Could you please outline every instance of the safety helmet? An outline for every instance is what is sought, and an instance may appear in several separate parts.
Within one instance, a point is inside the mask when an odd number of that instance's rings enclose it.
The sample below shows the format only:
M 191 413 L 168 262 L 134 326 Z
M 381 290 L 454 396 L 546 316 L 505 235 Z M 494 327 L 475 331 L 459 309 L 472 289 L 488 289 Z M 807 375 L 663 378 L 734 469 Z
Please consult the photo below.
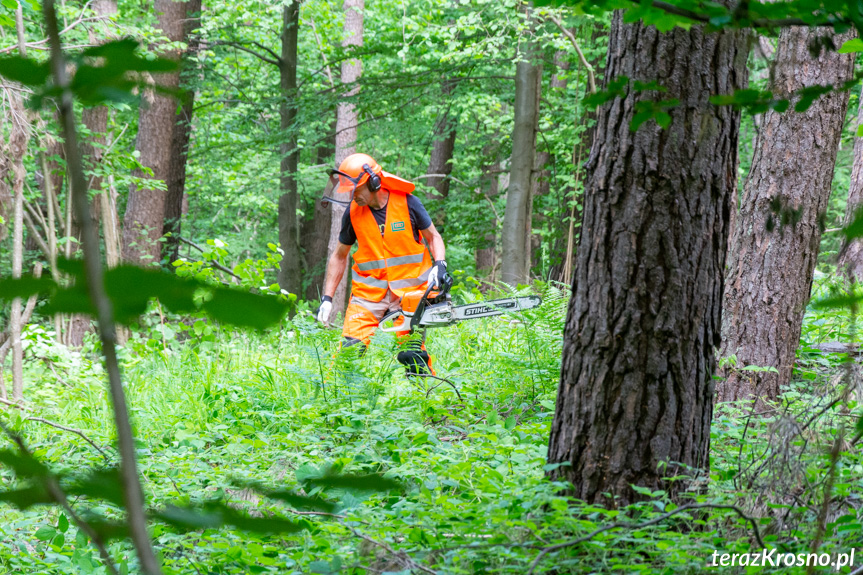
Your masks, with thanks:
M 345 206 L 349 206 L 353 198 L 355 190 L 364 184 L 368 184 L 368 189 L 372 192 L 376 192 L 386 185 L 387 190 L 401 193 L 410 194 L 414 189 L 414 184 L 397 176 L 385 172 L 371 156 L 361 153 L 355 153 L 345 158 L 336 170 L 329 170 L 329 180 L 320 203 L 325 206 L 331 202 Z
M 381 188 L 382 180 L 382 169 L 372 157 L 366 154 L 356 153 L 345 158 L 336 170 L 329 170 L 330 177 L 321 202 L 325 205 L 330 201 L 347 206 L 351 201 L 357 188 L 367 183 L 370 191 L 376 192 Z

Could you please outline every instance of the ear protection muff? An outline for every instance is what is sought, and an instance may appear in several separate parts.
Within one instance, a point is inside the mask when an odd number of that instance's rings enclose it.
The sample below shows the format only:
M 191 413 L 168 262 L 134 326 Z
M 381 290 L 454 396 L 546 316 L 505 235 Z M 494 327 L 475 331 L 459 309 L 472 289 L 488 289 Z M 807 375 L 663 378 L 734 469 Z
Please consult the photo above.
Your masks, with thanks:
M 381 189 L 382 182 L 381 181 L 381 177 L 372 170 L 368 164 L 363 164 L 363 170 L 369 175 L 369 179 L 367 183 L 368 188 L 372 193 L 376 192 Z

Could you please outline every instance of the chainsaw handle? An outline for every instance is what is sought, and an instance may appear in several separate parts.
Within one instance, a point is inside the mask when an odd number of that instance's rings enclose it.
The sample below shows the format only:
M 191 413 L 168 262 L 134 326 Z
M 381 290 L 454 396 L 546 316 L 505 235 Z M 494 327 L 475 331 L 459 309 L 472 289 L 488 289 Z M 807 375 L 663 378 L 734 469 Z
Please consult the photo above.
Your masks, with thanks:
M 418 326 L 422 316 L 428 303 L 427 299 L 429 294 L 432 291 L 433 287 L 430 283 L 426 289 L 418 304 L 410 323 L 410 330 L 412 331 Z

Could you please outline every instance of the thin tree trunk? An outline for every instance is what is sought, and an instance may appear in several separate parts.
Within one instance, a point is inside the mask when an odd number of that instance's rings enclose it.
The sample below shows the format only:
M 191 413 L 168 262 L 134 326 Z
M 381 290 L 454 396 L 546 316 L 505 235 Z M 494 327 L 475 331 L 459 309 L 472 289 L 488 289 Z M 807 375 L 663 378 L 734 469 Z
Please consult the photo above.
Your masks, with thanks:
M 123 225 L 123 259 L 137 265 L 151 265 L 159 263 L 161 258 L 161 244 L 159 240 L 162 236 L 167 192 L 150 185 L 139 188 L 134 183 L 130 188 Z M 136 177 L 164 182 L 168 181 L 174 126 L 176 119 L 176 103 L 174 98 L 157 94 L 154 90 L 147 90 L 140 109 L 136 148 L 140 153 L 139 160 L 142 165 L 152 170 L 152 176 L 148 176 L 138 169 L 133 173 Z M 169 0 L 153 0 L 158 19 L 158 27 L 170 41 L 177 42 L 183 40 L 183 23 L 186 17 L 186 3 Z M 179 71 L 156 75 L 154 79 L 161 87 L 176 91 L 179 86 Z M 180 56 L 176 50 L 164 51 L 161 56 L 176 59 Z
M 283 141 L 280 145 L 280 182 L 281 194 L 278 205 L 279 241 L 284 254 L 280 264 L 279 281 L 281 287 L 291 293 L 300 295 L 302 285 L 302 258 L 299 241 L 298 198 L 297 176 L 299 152 L 295 122 L 297 115 L 297 51 L 299 16 L 299 3 L 295 0 L 283 8 L 282 50 L 279 67 L 281 91 L 280 118 Z
M 863 215 L 860 211 L 863 206 L 863 138 L 856 136 L 853 153 L 853 164 L 844 220 L 843 227 L 848 226 L 858 216 Z M 854 238 L 843 246 L 838 259 L 838 266 L 846 275 L 849 281 L 853 281 L 859 284 L 863 283 L 863 238 Z M 860 96 L 857 118 L 858 130 L 863 124 L 863 92 Z
M 726 379 L 717 384 L 717 402 L 749 398 L 776 399 L 781 389 L 789 383 L 800 336 L 805 306 L 809 298 L 823 225 L 822 220 L 829 198 L 837 151 L 848 103 L 848 94 L 837 90 L 819 98 L 806 112 L 766 113 L 756 142 L 753 163 L 747 178 L 731 244 L 724 292 L 721 357 L 736 356 L 738 366 L 754 365 L 777 368 L 778 373 L 726 370 Z M 784 29 L 780 35 L 775 66 L 773 93 L 783 98 L 806 86 L 840 84 L 852 78 L 854 57 L 826 50 L 817 58 L 812 57 L 808 49 L 819 38 L 829 35 L 838 47 L 850 34 L 835 37 L 832 31 L 795 27 Z
M 621 76 L 644 82 L 672 78 L 659 98 L 677 98 L 681 104 L 670 110 L 672 123 L 665 131 L 651 121 L 634 133 L 629 130 L 636 102 L 652 96 L 642 92 L 616 98 L 599 109 L 596 136 L 590 158 L 575 278 L 565 329 L 561 378 L 549 443 L 548 462 L 562 464 L 549 475 L 572 483 L 575 497 L 589 502 L 623 506 L 639 497 L 631 485 L 665 490 L 673 496 L 688 484 L 664 479 L 680 474 L 693 475 L 708 467 L 715 347 L 719 344 L 722 279 L 727 244 L 728 214 L 736 185 L 739 111 L 707 103 L 711 94 L 729 94 L 746 86 L 747 33 L 733 30 L 707 34 L 700 26 L 663 33 L 641 23 L 624 24 L 621 10 L 613 15 L 609 41 L 606 79 Z
M 444 203 L 449 193 L 450 183 L 449 177 L 453 168 L 452 162 L 454 154 L 457 124 L 456 116 L 450 111 L 450 100 L 457 83 L 449 80 L 442 83 L 441 97 L 445 110 L 437 119 L 434 126 L 432 147 L 427 174 L 431 176 L 426 179 L 427 184 L 435 189 L 436 195 L 433 199 L 433 204 L 437 205 L 432 214 L 435 226 L 442 234 L 444 230 L 446 213 Z
M 356 152 L 357 126 L 358 118 L 354 103 L 340 102 L 337 107 L 335 164 L 339 165 L 345 158 Z M 344 39 L 341 45 L 346 48 L 363 46 L 363 22 L 364 0 L 345 0 L 343 5 L 344 15 Z M 362 74 L 362 61 L 355 59 L 349 59 L 341 62 L 341 84 L 348 88 L 344 96 L 350 98 L 358 93 L 359 88 L 356 84 Z M 331 225 L 328 246 L 328 253 L 332 253 L 337 247 L 344 207 L 331 203 Z M 347 280 L 349 273 L 345 273 L 337 287 L 333 300 L 332 318 L 339 313 L 344 313 L 348 297 Z
M 305 296 L 307 300 L 318 301 L 323 293 L 323 282 L 327 260 L 327 252 L 331 223 L 330 208 L 322 206 L 316 197 L 310 211 L 312 215 L 306 218 L 302 225 L 301 242 L 305 264 L 304 269 L 306 289 Z M 335 147 L 335 138 L 318 147 L 316 164 L 331 164 L 333 160 Z
M 195 91 L 188 85 L 184 85 L 179 97 L 180 103 L 179 114 L 175 117 L 171 142 L 171 152 L 166 183 L 167 190 L 165 202 L 163 233 L 166 239 L 162 252 L 163 258 L 173 263 L 178 257 L 185 190 L 187 160 L 192 131 L 192 126 Z M 183 25 L 183 37 L 188 46 L 182 60 L 180 84 L 189 84 L 188 79 L 192 71 L 192 61 L 197 54 L 200 47 L 200 36 L 194 32 L 200 25 L 200 17 L 195 15 L 200 13 L 202 5 L 201 0 L 189 0 L 185 2 L 186 16 Z
M 87 184 L 85 180 L 77 139 L 72 94 L 66 74 L 66 63 L 62 53 L 56 16 L 53 0 L 44 0 L 43 8 L 50 44 L 53 82 L 60 92 L 58 99 L 60 121 L 65 142 L 70 179 L 75 190 L 75 210 L 83 224 L 82 241 L 87 287 L 91 302 L 96 309 L 98 326 L 108 379 L 120 454 L 120 469 L 123 485 L 123 496 L 131 538 L 136 551 L 142 572 L 148 575 L 161 575 L 161 570 L 148 535 L 143 493 L 137 469 L 135 443 L 116 354 L 112 304 L 106 293 L 99 251 L 98 231 L 88 218 L 89 208 L 86 196 Z
M 541 66 L 535 61 L 536 51 L 533 41 L 526 35 L 520 39 L 519 60 L 516 66 L 515 87 L 514 123 L 512 139 L 511 171 L 502 231 L 502 280 L 512 285 L 528 282 L 530 269 L 529 240 L 531 225 L 531 187 L 536 149 L 536 125 L 538 112 L 537 83 L 541 75 Z M 532 19 L 532 5 L 528 4 L 528 17 Z
M 478 273 L 489 281 L 495 282 L 495 271 L 498 263 L 497 254 L 497 236 L 496 231 L 499 223 L 495 209 L 490 209 L 492 216 L 490 231 L 486 232 L 475 254 L 475 266 Z M 497 161 L 484 167 L 480 183 L 481 191 L 485 197 L 484 201 L 492 206 L 500 191 L 499 180 L 500 162 Z M 491 153 L 491 144 L 483 150 L 487 153 Z M 494 150 L 495 155 L 499 153 L 496 146 Z
M 12 278 L 20 278 L 22 274 L 23 260 L 23 231 L 24 189 L 25 171 L 23 161 L 30 138 L 29 112 L 25 110 L 19 94 L 9 91 L 9 99 L 11 120 L 11 130 L 8 147 L 11 154 L 12 190 L 14 197 Z M 10 334 L 12 353 L 13 401 L 23 401 L 23 349 L 21 340 L 22 322 L 22 300 L 16 297 L 12 302 L 10 318 Z M 26 56 L 22 6 L 19 2 L 16 12 L 16 24 L 18 47 L 21 58 Z
M 103 185 L 103 177 L 97 173 L 100 171 L 104 149 L 107 144 L 108 106 L 95 106 L 82 109 L 82 122 L 91 135 L 82 142 L 82 155 L 87 168 L 90 173 L 88 178 L 89 190 L 100 190 Z M 82 347 L 85 334 L 92 328 L 92 321 L 87 315 L 75 314 L 70 317 L 67 331 L 65 335 L 65 342 L 69 347 L 78 348 Z M 116 0 L 97 0 L 92 5 L 95 15 L 101 18 L 108 18 L 117 13 Z M 114 39 L 114 33 L 106 26 L 100 26 L 98 32 L 94 29 L 89 29 L 89 41 L 94 44 Z M 97 223 L 105 211 L 104 205 L 104 194 L 96 194 L 91 205 L 90 216 Z M 74 230 L 81 229 L 81 223 L 73 215 L 72 222 Z M 76 230 L 76 238 L 80 235 Z

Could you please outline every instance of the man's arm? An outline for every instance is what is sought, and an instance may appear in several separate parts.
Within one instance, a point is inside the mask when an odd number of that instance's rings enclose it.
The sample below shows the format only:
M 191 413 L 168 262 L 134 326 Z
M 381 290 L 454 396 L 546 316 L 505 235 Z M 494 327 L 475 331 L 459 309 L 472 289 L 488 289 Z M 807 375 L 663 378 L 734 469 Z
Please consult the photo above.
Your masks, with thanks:
M 445 246 L 442 238 L 440 234 L 432 223 L 429 227 L 423 230 L 420 230 L 421 235 L 426 241 L 430 247 L 434 261 L 445 260 Z
M 352 246 L 340 243 L 331 255 L 328 261 L 325 277 L 324 286 L 324 296 L 328 296 L 332 298 L 341 279 L 347 267 L 348 256 Z

